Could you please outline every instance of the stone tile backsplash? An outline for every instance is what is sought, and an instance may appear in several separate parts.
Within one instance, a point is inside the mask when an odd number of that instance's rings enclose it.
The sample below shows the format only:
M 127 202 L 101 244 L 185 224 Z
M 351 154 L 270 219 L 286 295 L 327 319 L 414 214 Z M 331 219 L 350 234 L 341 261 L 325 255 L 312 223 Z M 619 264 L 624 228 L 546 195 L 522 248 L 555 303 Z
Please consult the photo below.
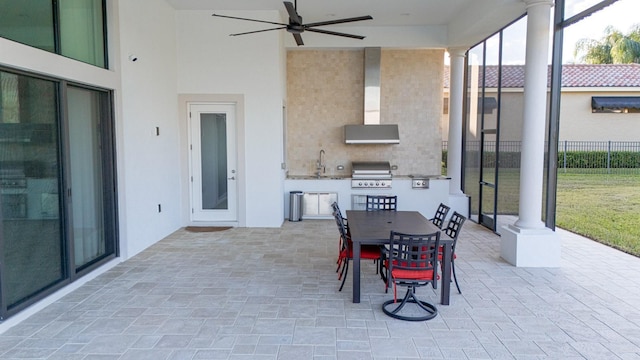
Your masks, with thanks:
M 289 175 L 313 175 L 316 171 L 316 164 L 321 148 L 326 151 L 326 176 L 349 175 L 351 161 L 389 161 L 398 168 L 393 175 L 425 174 L 430 175 L 440 174 L 441 160 L 441 133 L 440 122 L 443 106 L 443 86 L 444 50 L 403 50 L 381 49 L 381 124 L 398 124 L 400 135 L 400 145 L 345 145 L 343 127 L 348 124 L 363 124 L 364 72 L 364 50 L 343 50 L 292 50 L 287 53 L 286 158 Z M 338 165 L 344 165 L 343 171 L 336 170 Z

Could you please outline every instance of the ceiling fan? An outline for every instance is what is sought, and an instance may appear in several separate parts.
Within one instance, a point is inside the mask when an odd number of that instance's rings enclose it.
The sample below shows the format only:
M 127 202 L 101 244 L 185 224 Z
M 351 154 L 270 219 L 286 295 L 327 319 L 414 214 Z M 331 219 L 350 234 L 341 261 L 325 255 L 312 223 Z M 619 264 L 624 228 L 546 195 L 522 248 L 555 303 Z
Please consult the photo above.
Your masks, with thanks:
M 358 39 L 364 39 L 364 36 L 355 35 L 319 29 L 314 27 L 322 26 L 373 19 L 370 15 L 364 16 L 309 23 L 303 23 L 302 18 L 297 12 L 297 0 L 294 0 L 295 4 L 284 0 L 284 5 L 289 16 L 289 24 L 245 18 L 214 14 L 212 16 L 234 19 L 251 21 L 270 24 L 279 25 L 278 27 L 254 31 L 240 33 L 230 34 L 230 36 L 234 36 L 250 34 L 275 30 L 283 29 L 292 34 L 298 46 L 305 45 L 300 34 L 305 31 L 351 38 Z

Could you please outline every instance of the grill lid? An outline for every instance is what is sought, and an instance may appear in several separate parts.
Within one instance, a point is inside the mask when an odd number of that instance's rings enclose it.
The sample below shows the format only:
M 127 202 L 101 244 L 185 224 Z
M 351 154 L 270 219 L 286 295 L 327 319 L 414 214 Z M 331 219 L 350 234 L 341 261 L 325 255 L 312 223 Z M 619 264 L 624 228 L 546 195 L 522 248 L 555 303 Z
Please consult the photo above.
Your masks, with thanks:
M 357 178 L 375 178 L 379 179 L 384 178 L 391 178 L 391 167 L 389 162 L 365 162 L 359 161 L 357 162 L 352 162 L 352 177 Z

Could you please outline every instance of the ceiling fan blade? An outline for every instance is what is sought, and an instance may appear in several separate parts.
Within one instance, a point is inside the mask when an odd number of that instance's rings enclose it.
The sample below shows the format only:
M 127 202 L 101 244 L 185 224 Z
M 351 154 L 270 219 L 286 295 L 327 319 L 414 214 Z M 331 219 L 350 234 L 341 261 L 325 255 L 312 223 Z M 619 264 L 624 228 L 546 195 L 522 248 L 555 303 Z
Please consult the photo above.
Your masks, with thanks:
M 308 28 L 304 30 L 306 31 L 320 33 L 324 34 L 331 35 L 346 37 L 350 38 L 359 39 L 361 40 L 365 38 L 365 36 L 355 35 L 330 31 L 319 29 L 312 28 Z
M 289 16 L 291 22 L 294 24 L 300 25 L 302 23 L 302 19 L 300 17 L 297 13 L 293 3 L 284 0 L 284 4 Z
M 232 19 L 250 21 L 264 23 L 278 25 L 286 26 L 287 24 L 280 23 L 267 21 L 259 20 L 255 19 L 245 18 L 230 16 L 215 14 L 215 13 L 211 15 L 217 17 L 229 18 Z
M 275 30 L 286 29 L 286 26 L 282 26 L 280 27 L 272 28 L 254 31 L 245 32 L 241 33 L 236 33 L 228 35 L 230 36 L 236 36 L 250 34 L 263 32 Z
M 300 34 L 296 33 L 294 33 L 292 34 L 295 40 L 297 45 L 299 46 L 304 45 L 304 43 Z
M 327 21 L 304 24 L 305 27 L 309 27 L 322 26 L 336 24 L 351 22 L 361 21 L 366 20 L 370 20 L 374 19 L 371 16 L 367 15 L 368 16 L 363 16 L 357 17 L 347 18 L 332 20 Z

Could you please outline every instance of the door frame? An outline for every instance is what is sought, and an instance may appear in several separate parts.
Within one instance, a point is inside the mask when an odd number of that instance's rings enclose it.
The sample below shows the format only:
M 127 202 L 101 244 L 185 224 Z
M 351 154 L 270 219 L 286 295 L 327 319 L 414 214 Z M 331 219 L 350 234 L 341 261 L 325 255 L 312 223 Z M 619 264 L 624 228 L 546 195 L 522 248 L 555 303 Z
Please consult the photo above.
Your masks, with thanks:
M 236 123 L 235 119 L 236 103 L 214 103 L 188 102 L 189 122 L 190 177 L 191 222 L 219 222 L 224 221 L 237 222 L 237 178 L 236 155 L 237 151 L 235 131 Z M 215 170 L 216 174 L 212 179 L 215 183 L 215 193 L 219 190 L 218 183 L 224 182 L 227 190 L 224 194 L 227 204 L 226 208 L 216 209 L 204 209 L 203 199 L 204 195 L 202 187 L 204 183 L 203 177 L 205 170 L 202 165 L 202 159 L 207 148 L 214 144 L 202 142 L 202 119 L 203 114 L 225 114 L 224 126 L 225 146 L 225 174 L 217 174 L 217 167 Z M 220 201 L 219 194 L 215 194 L 219 198 L 215 201 Z
M 206 225 L 236 226 L 241 227 L 246 226 L 246 174 L 245 133 L 244 96 L 239 94 L 178 94 L 179 106 L 179 120 L 181 159 L 181 189 L 182 205 L 181 210 L 183 226 Z M 190 103 L 211 104 L 234 104 L 236 109 L 236 156 L 237 210 L 237 221 L 191 221 L 191 207 L 190 156 L 189 152 L 190 136 L 190 130 L 188 112 Z

